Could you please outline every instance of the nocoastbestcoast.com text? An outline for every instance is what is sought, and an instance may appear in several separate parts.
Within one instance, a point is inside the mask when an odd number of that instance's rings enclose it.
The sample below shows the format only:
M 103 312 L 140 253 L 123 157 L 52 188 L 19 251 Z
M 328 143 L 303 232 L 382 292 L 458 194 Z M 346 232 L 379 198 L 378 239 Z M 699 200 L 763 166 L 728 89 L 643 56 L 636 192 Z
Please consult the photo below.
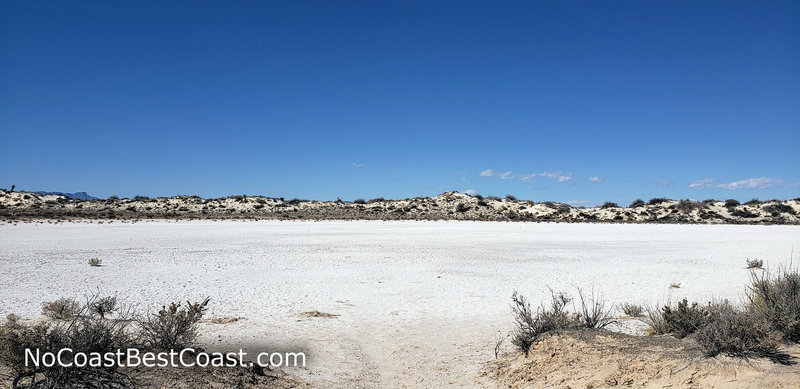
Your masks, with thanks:
M 25 348 L 25 366 L 46 367 L 93 367 L 102 368 L 125 367 L 248 367 L 256 365 L 262 367 L 306 367 L 306 355 L 301 352 L 263 352 L 256 354 L 252 360 L 248 359 L 248 353 L 241 349 L 236 352 L 214 352 L 208 353 L 189 348 L 159 352 L 142 352 L 137 348 L 119 349 L 113 352 L 82 352 L 67 348 L 60 349 L 56 351 L 45 351 Z

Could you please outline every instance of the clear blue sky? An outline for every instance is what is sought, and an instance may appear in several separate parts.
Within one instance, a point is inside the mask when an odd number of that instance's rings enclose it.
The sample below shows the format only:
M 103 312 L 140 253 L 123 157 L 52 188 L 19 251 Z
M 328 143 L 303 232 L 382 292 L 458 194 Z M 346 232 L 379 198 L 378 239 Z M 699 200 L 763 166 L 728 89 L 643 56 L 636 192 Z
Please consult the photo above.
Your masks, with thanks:
M 454 190 L 587 204 L 609 200 L 626 203 L 638 197 L 769 199 L 800 197 L 800 1 L 622 1 L 602 2 L 220 1 L 2 1 L 0 5 L 0 187 L 28 190 L 85 191 L 97 196 L 197 194 L 204 197 L 243 194 L 323 199 L 421 196 Z

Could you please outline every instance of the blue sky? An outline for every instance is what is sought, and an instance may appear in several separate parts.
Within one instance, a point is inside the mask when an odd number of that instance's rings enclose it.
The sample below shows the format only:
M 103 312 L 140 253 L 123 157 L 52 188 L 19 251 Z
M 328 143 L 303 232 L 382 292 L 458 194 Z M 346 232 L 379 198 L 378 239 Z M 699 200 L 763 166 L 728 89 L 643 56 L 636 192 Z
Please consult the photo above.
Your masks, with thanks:
M 198 194 L 205 197 L 243 194 L 321 199 L 426 196 L 451 190 L 588 204 L 610 200 L 625 203 L 640 197 L 768 199 L 800 197 L 800 3 L 793 1 L 747 2 L 727 1 L 501 2 L 318 1 L 227 2 L 131 1 L 5 1 L 0 4 L 0 186 L 31 190 L 85 191 L 97 196 Z

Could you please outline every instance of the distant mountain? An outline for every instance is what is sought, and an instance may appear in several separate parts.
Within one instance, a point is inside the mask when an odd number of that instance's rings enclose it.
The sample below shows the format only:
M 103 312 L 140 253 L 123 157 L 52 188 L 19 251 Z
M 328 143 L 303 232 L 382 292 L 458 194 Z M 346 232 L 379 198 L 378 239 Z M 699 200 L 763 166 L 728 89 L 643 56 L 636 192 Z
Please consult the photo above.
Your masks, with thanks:
M 41 195 L 59 195 L 74 199 L 87 200 L 98 200 L 99 198 L 91 196 L 85 192 L 66 193 L 60 192 L 51 192 L 39 191 L 34 193 Z

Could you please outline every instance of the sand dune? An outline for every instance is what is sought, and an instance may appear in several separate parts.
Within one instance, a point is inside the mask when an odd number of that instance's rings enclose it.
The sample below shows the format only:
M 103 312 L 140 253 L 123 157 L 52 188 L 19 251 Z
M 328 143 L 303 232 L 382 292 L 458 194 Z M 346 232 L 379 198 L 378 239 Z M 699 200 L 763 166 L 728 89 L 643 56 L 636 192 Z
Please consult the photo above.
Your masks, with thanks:
M 379 199 L 356 203 L 289 200 L 255 196 L 235 196 L 205 200 L 196 196 L 180 196 L 165 198 L 146 198 L 99 200 L 79 200 L 56 195 L 38 195 L 33 193 L 0 191 L 0 220 L 76 219 L 105 220 L 177 219 L 246 219 L 311 220 L 462 220 L 509 221 L 607 222 L 654 223 L 747 224 L 800 224 L 800 200 L 757 202 L 726 206 L 722 201 L 699 202 L 687 200 L 676 201 L 655 199 L 634 208 L 607 205 L 603 207 L 577 208 L 563 203 L 537 202 L 474 196 L 449 191 L 438 196 L 396 200 Z

